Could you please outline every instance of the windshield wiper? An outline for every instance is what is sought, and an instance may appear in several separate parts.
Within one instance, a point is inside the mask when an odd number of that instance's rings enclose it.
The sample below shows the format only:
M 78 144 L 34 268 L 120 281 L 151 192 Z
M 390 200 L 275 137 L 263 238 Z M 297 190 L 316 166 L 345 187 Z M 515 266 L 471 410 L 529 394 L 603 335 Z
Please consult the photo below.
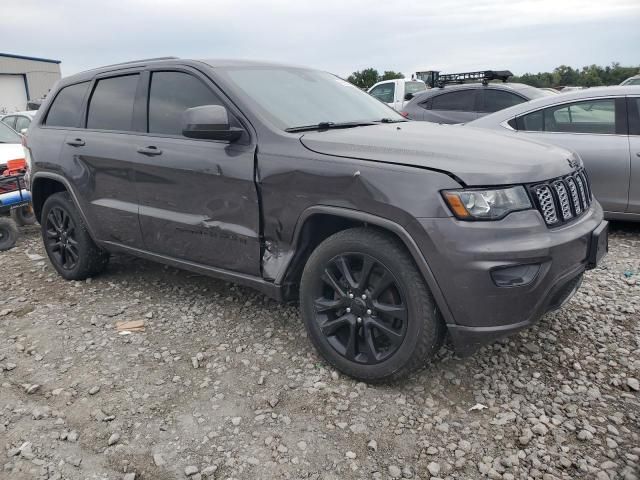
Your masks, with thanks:
M 366 126 L 375 125 L 377 122 L 368 121 L 370 122 L 343 122 L 339 123 L 333 122 L 321 122 L 317 124 L 303 126 L 291 127 L 284 130 L 287 132 L 299 132 L 317 130 L 339 129 L 342 128 L 350 128 L 362 126 Z
M 406 122 L 409 120 L 403 119 L 395 119 L 387 118 L 383 118 L 378 121 L 378 122 L 383 123 L 399 123 Z

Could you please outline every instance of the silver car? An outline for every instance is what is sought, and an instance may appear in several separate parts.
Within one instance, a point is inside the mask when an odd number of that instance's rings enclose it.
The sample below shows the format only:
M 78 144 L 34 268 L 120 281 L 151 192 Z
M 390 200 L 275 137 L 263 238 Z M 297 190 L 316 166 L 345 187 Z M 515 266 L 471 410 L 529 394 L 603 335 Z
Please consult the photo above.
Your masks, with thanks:
M 538 99 L 500 111 L 469 123 L 465 128 L 473 127 L 494 129 L 518 137 L 538 140 L 573 150 L 581 156 L 591 180 L 593 192 L 602 205 L 607 218 L 640 221 L 640 86 L 614 86 L 587 89 Z

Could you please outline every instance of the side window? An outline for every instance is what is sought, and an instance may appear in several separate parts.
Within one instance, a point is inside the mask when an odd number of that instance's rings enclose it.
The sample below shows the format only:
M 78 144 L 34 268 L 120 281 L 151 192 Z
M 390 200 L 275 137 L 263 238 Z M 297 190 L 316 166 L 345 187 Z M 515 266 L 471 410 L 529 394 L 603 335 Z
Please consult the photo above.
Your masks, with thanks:
M 467 90 L 462 90 L 438 95 L 432 98 L 431 105 L 431 109 L 436 110 L 461 111 L 466 111 L 470 112 L 475 110 L 474 106 L 475 90 L 469 89 Z
M 63 127 L 79 127 L 80 122 L 82 103 L 88 89 L 90 82 L 85 82 L 68 86 L 61 89 L 55 98 L 47 114 L 45 125 Z
M 487 88 L 482 90 L 481 96 L 482 96 L 480 111 L 490 113 L 498 111 L 524 102 L 525 99 L 513 93 L 501 90 Z
M 374 87 L 370 93 L 372 96 L 385 103 L 394 103 L 395 83 L 386 83 Z
M 92 129 L 124 131 L 129 131 L 132 127 L 132 120 L 135 96 L 139 74 L 128 75 L 101 79 L 97 82 L 89 103 L 87 118 L 87 128 Z
M 16 121 L 16 125 L 15 130 L 20 133 L 23 129 L 27 129 L 29 126 L 31 122 L 29 118 L 24 116 L 18 116 Z
M 2 119 L 2 122 L 9 126 L 10 127 L 15 130 L 16 124 L 16 117 L 14 116 L 7 116 Z
M 632 135 L 640 135 L 640 97 L 628 97 L 628 110 L 629 132 Z
M 543 131 L 544 121 L 543 123 L 544 114 L 544 110 L 540 110 L 527 114 L 517 118 L 517 129 L 525 131 Z
M 181 123 L 182 113 L 189 108 L 206 105 L 222 105 L 221 100 L 201 81 L 188 73 L 170 71 L 152 72 L 149 95 L 148 118 L 148 129 L 149 133 L 176 135 L 182 135 Z
M 616 132 L 615 113 L 615 99 L 605 99 L 603 100 L 591 100 L 562 105 L 548 108 L 544 110 L 544 130 L 551 132 L 584 133 L 605 134 L 613 134 Z

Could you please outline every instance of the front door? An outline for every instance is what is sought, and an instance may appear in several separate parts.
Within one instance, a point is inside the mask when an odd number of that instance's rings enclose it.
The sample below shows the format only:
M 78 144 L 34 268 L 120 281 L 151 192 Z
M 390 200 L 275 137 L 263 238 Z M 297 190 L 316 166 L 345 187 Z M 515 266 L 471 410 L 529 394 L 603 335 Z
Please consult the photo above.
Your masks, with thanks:
M 260 273 L 259 213 L 257 192 L 254 180 L 255 147 L 249 135 L 232 144 L 216 141 L 189 139 L 181 135 L 181 115 L 187 108 L 205 105 L 226 105 L 207 79 L 195 71 L 185 70 L 151 71 L 146 77 L 148 105 L 145 134 L 138 135 L 135 148 L 138 158 L 135 169 L 135 179 L 139 205 L 140 223 L 146 247 L 151 252 L 204 265 L 255 275 Z M 242 126 L 237 118 L 229 119 L 236 126 Z

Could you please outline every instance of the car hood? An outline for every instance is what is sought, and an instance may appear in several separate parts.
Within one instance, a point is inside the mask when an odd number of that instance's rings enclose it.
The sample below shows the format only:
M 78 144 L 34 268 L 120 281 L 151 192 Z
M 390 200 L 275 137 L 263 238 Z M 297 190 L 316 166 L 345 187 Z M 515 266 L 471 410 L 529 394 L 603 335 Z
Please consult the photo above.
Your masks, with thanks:
M 5 164 L 9 160 L 24 158 L 25 156 L 22 144 L 4 143 L 0 143 L 0 164 Z
M 300 140 L 307 149 L 322 154 L 413 166 L 445 172 L 453 175 L 469 186 L 527 183 L 546 180 L 569 173 L 572 169 L 570 163 L 580 161 L 576 154 L 561 148 L 533 141 L 518 139 L 486 130 L 459 126 L 442 125 L 425 122 L 406 122 L 304 133 Z

